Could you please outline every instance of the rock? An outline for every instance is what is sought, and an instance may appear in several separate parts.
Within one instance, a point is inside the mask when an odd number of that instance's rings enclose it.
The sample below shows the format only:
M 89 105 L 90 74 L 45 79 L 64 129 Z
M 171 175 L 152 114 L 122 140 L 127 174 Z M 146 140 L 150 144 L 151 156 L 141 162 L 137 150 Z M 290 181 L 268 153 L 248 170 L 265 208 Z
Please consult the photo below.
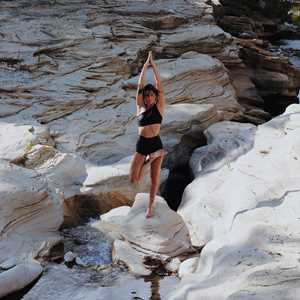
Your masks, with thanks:
M 99 204 L 99 213 L 107 213 L 110 209 L 125 205 L 132 205 L 134 197 L 138 192 L 150 190 L 150 186 L 151 182 L 149 164 L 145 167 L 142 179 L 140 180 L 139 184 L 130 184 L 129 179 L 129 174 L 132 157 L 125 157 L 125 158 L 111 165 L 105 166 L 96 166 L 92 165 L 87 167 L 88 176 L 84 182 L 81 192 L 88 195 L 96 195 L 97 201 Z M 168 170 L 164 169 L 161 172 L 161 181 L 164 181 L 168 175 Z
M 274 51 L 267 51 L 270 47 L 268 40 L 274 41 L 284 34 L 283 24 L 287 17 L 292 3 L 288 1 L 275 1 L 271 0 L 250 2 L 244 1 L 240 2 L 227 0 L 225 1 L 220 1 L 219 5 L 214 5 L 214 10 L 216 18 L 217 24 L 224 30 L 239 38 L 236 43 L 240 46 L 240 57 L 244 63 L 240 64 L 233 64 L 229 65 L 224 62 L 229 71 L 229 75 L 232 80 L 237 93 L 238 102 L 246 109 L 239 120 L 259 124 L 269 120 L 272 116 L 276 116 L 284 112 L 285 108 L 289 105 L 297 102 L 296 96 L 300 83 L 300 74 L 296 67 L 291 65 L 287 58 Z M 248 114 L 248 110 L 259 109 L 270 114 L 265 116 L 260 113 L 258 117 L 252 114 Z
M 140 193 L 136 197 L 135 201 L 131 209 L 121 224 L 121 232 L 122 240 L 117 240 L 114 242 L 113 257 L 114 261 L 122 261 L 127 265 L 132 273 L 142 275 L 149 275 L 152 271 L 153 265 L 146 263 L 153 258 L 160 260 L 163 265 L 167 259 L 176 257 L 184 253 L 193 251 L 189 238 L 189 234 L 185 225 L 177 213 L 169 209 L 163 198 L 156 196 L 154 217 L 147 219 L 145 217 L 149 195 Z
M 83 298 L 91 300 L 110 299 L 126 300 L 134 298 L 148 299 L 158 294 L 163 300 L 178 282 L 177 277 L 165 277 L 156 282 L 159 286 L 153 292 L 150 285 L 155 287 L 155 283 L 150 282 L 121 271 L 107 272 L 109 269 L 95 271 L 89 268 L 81 268 L 77 267 L 69 268 L 61 264 L 48 265 L 46 271 L 36 284 L 23 297 L 24 300 L 32 300 L 39 299 L 42 294 L 44 300 L 54 300 L 52 299 L 62 300 L 71 298 L 75 300 L 79 300 Z M 49 286 L 55 286 L 56 288 L 49 288 Z M 98 283 L 101 277 L 101 284 Z
M 0 148 L 0 158 L 10 161 L 17 161 L 23 158 L 24 155 L 36 144 L 43 143 L 47 145 L 53 145 L 53 141 L 50 136 L 49 131 L 47 128 L 41 126 L 21 125 L 2 122 L 0 124 L 0 141 L 1 139 Z
M 135 80 L 150 49 L 154 50 L 165 87 L 167 103 L 172 104 L 193 104 L 201 107 L 202 103 L 215 105 L 208 113 L 212 113 L 201 126 L 208 126 L 220 119 L 216 115 L 221 115 L 226 120 L 238 120 L 263 123 L 270 116 L 261 114 L 247 114 L 248 109 L 262 109 L 263 102 L 254 85 L 247 89 L 251 84 L 250 77 L 253 63 L 251 51 L 243 50 L 250 62 L 244 69 L 240 56 L 240 49 L 247 48 L 217 25 L 214 19 L 214 6 L 220 1 L 212 1 L 208 4 L 204 0 L 187 3 L 181 0 L 175 1 L 164 1 L 154 5 L 147 2 L 128 2 L 116 1 L 114 9 L 107 5 L 101 5 L 101 10 L 95 10 L 95 4 L 82 1 L 73 2 L 69 7 L 56 3 L 40 6 L 25 0 L 24 5 L 16 1 L 12 5 L 18 13 L 17 18 L 9 5 L 4 4 L 1 6 L 6 24 L 1 30 L 3 51 L 0 58 L 4 66 L 4 71 L 0 72 L 1 95 L 3 111 L 0 115 L 6 124 L 28 124 L 35 126 L 39 124 L 47 124 L 51 133 L 55 132 L 53 138 L 57 150 L 64 153 L 75 153 L 92 163 L 99 165 L 112 164 L 133 153 L 137 136 L 137 129 L 135 117 L 135 91 L 129 83 Z M 174 130 L 163 137 L 170 149 L 176 146 L 196 115 L 191 115 L 189 119 L 181 124 L 180 133 Z M 299 86 L 295 71 L 289 71 L 289 85 L 279 86 L 283 81 L 277 81 L 277 89 L 294 96 Z M 246 12 L 259 7 L 259 3 L 244 5 L 223 1 L 223 8 L 227 9 L 230 5 L 239 11 L 245 8 Z M 241 82 L 238 76 L 231 76 L 230 71 L 236 69 L 243 70 L 245 88 L 238 90 Z M 269 54 L 264 60 L 254 59 L 265 70 L 270 69 Z M 286 67 L 273 60 L 271 71 L 280 68 L 279 73 L 285 74 Z M 76 11 L 84 7 L 83 13 L 69 18 L 71 11 Z M 260 78 L 265 88 L 266 78 L 254 74 L 251 78 Z M 269 29 L 273 25 L 264 18 L 263 24 Z M 57 19 L 58 9 L 65 17 Z M 42 31 L 36 31 L 37 25 L 43 27 Z M 251 107 L 246 107 L 247 101 L 251 101 Z M 48 18 L 39 18 L 46 13 Z M 27 14 L 32 19 L 27 22 Z
M 16 258 L 12 257 L 7 260 L 1 263 L 0 268 L 0 269 L 5 270 L 11 269 L 12 268 L 18 264 L 18 262 Z
M 12 258 L 17 262 L 40 256 L 45 250 L 46 252 L 61 239 L 56 231 L 57 231 L 62 222 L 62 205 L 61 200 L 57 194 L 49 188 L 46 178 L 31 170 L 22 168 L 6 162 L 2 160 L 0 163 L 0 200 L 2 208 L 0 212 L 0 263 L 4 262 Z
M 113 258 L 115 262 L 121 262 L 126 264 L 132 274 L 142 276 L 147 276 L 151 274 L 152 270 L 147 269 L 144 265 L 144 257 L 143 253 L 134 253 L 132 248 L 131 248 L 129 244 L 121 240 L 117 240 L 114 242 L 113 249 Z
M 220 0 L 224 14 L 220 14 L 219 23 L 222 28 L 236 36 L 243 37 L 255 37 L 274 38 L 279 33 L 280 25 L 287 17 L 292 4 L 287 1 L 279 2 L 271 0 L 261 1 L 255 1 L 251 3 L 244 1 L 239 2 L 227 0 Z M 219 7 L 219 12 L 221 11 Z
M 130 206 L 123 206 L 113 209 L 106 213 L 101 215 L 101 221 L 109 222 L 111 223 L 115 222 L 118 218 L 115 217 L 120 217 L 120 218 L 124 217 L 128 214 L 130 210 Z M 119 223 L 118 220 L 117 223 Z
M 195 176 L 213 171 L 218 169 L 224 165 L 228 164 L 251 149 L 253 145 L 256 128 L 257 127 L 251 124 L 246 124 L 224 121 L 212 125 L 206 130 L 204 132 L 207 138 L 208 145 L 197 149 L 193 153 L 190 160 L 190 165 Z
M 196 178 L 186 189 L 181 207 L 178 211 L 189 226 L 193 242 L 204 245 L 198 265 L 192 274 L 183 275 L 181 284 L 178 288 L 168 299 L 240 299 L 254 294 L 256 299 L 281 299 L 287 295 L 289 299 L 295 299 L 299 289 L 299 277 L 300 271 L 297 251 L 299 244 L 298 216 L 300 212 L 297 203 L 300 192 L 300 187 L 297 175 L 299 167 L 299 128 L 300 105 L 290 105 L 284 114 L 258 127 L 251 147 L 246 153 L 242 152 L 235 160 L 228 163 L 206 173 L 199 172 Z
M 83 267 L 87 267 L 88 266 L 80 257 L 76 257 L 75 260 L 76 264 Z
M 21 290 L 32 282 L 42 273 L 43 269 L 39 263 L 35 262 L 19 264 L 18 265 L 4 272 L 0 273 L 0 297 L 3 297 L 13 292 Z
M 173 273 L 177 272 L 181 263 L 180 259 L 176 257 L 177 258 L 171 259 L 171 261 L 166 264 L 165 267 L 169 272 Z
M 181 278 L 186 275 L 189 274 L 193 273 L 196 271 L 199 261 L 199 257 L 194 257 L 185 260 L 181 263 L 178 272 L 178 276 Z
M 68 251 L 64 256 L 65 263 L 66 262 L 71 262 L 75 260 L 76 256 L 72 251 Z

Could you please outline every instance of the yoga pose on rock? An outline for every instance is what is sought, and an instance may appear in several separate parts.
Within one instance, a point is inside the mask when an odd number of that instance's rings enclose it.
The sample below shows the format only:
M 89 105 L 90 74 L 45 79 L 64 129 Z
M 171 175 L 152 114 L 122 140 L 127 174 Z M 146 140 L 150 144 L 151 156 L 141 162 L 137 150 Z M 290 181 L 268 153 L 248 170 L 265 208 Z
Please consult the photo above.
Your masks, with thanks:
M 156 64 L 153 59 L 151 51 L 148 56 L 148 57 L 143 67 L 139 78 L 136 98 L 137 114 L 139 128 L 138 129 L 139 137 L 136 146 L 136 152 L 133 158 L 130 171 L 130 181 L 133 183 L 137 183 L 141 179 L 143 167 L 147 164 L 150 163 L 151 183 L 150 194 L 148 208 L 146 214 L 146 218 L 152 217 L 154 213 L 154 200 L 159 186 L 161 165 L 165 152 L 159 135 L 161 122 L 164 114 L 165 104 L 165 100 L 163 88 Z M 151 65 L 152 67 L 156 84 L 156 88 L 151 84 L 145 84 L 145 75 L 147 68 Z

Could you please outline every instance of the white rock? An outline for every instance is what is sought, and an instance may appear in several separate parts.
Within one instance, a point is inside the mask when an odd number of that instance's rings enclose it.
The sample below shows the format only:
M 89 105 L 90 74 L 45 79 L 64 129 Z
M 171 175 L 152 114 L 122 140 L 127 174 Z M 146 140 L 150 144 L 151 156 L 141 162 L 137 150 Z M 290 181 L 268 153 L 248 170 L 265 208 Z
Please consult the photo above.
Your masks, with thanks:
M 68 251 L 64 256 L 64 261 L 67 262 L 72 262 L 76 257 L 76 256 L 72 251 Z
M 35 262 L 20 264 L 4 272 L 0 273 L 0 297 L 3 297 L 13 292 L 20 290 L 28 285 L 38 277 L 42 273 L 43 269 L 40 264 Z
M 180 259 L 178 258 L 173 258 L 175 259 L 171 259 L 171 261 L 166 264 L 165 267 L 168 271 L 173 272 L 171 273 L 177 272 L 181 263 Z
M 13 123 L 0 122 L 0 158 L 11 161 L 18 159 L 31 149 L 33 145 L 40 143 L 53 144 L 53 142 L 50 137 L 49 130 L 45 127 L 40 126 L 24 125 L 13 124 Z
M 201 173 L 201 175 L 205 172 L 209 172 L 220 169 L 224 165 L 228 164 L 243 154 L 250 150 L 253 146 L 256 128 L 256 126 L 251 124 L 222 121 L 214 124 L 204 131 L 207 138 L 208 145 L 197 149 L 194 151 L 190 160 L 190 165 L 195 176 Z
M 194 273 L 198 265 L 199 259 L 199 257 L 194 257 L 185 260 L 181 263 L 178 271 L 178 275 L 181 279 L 184 275 Z
M 19 261 L 38 256 L 46 249 L 48 249 L 61 239 L 57 232 L 62 222 L 63 217 L 62 212 L 62 203 L 60 198 L 54 191 L 50 189 L 45 178 L 34 171 L 18 167 L 18 166 L 0 160 L 0 204 L 1 208 L 0 213 L 0 263 L 13 258 Z
M 128 214 L 130 210 L 130 206 L 122 206 L 111 210 L 107 213 L 101 215 L 101 221 L 103 221 L 113 223 L 115 219 L 119 219 L 115 217 L 124 217 Z
M 135 195 L 139 192 L 149 191 L 151 183 L 149 163 L 144 169 L 142 178 L 138 184 L 131 184 L 129 181 L 129 174 L 132 156 L 129 157 L 126 157 L 119 161 L 111 165 L 103 166 L 87 165 L 87 171 L 88 175 L 81 189 L 81 193 L 95 194 L 95 195 L 108 193 L 113 195 L 112 196 L 109 203 L 103 203 L 103 208 L 105 205 L 107 211 L 112 208 L 125 205 L 132 205 Z M 168 176 L 169 172 L 166 168 L 161 171 L 160 181 L 164 181 Z
M 121 240 L 117 240 L 114 242 L 113 257 L 113 258 L 115 262 L 119 262 L 120 261 L 124 263 L 128 266 L 131 273 L 137 275 L 142 276 L 146 276 L 151 274 L 151 270 L 147 269 L 143 263 L 144 261 L 144 257 L 143 253 L 139 253 L 139 251 L 135 251 L 134 254 L 132 247 L 127 243 Z
M 18 260 L 14 257 L 13 257 L 9 258 L 9 259 L 5 261 L 0 264 L 0 269 L 8 270 L 9 269 L 17 265 L 18 264 Z
M 38 172 L 46 177 L 49 185 L 59 193 L 63 193 L 64 199 L 67 199 L 75 195 L 80 194 L 80 189 L 87 176 L 86 165 L 85 167 L 86 162 L 75 154 L 63 153 L 56 153 L 56 155 L 49 159 L 44 162 L 44 164 L 40 165 L 38 169 Z
M 198 266 L 193 273 L 182 275 L 182 282 L 178 289 L 167 299 L 201 299 L 214 300 L 249 299 L 255 297 L 255 299 L 298 299 L 300 271 L 298 250 L 300 246 L 299 223 L 300 208 L 297 200 L 300 196 L 299 172 L 300 168 L 300 141 L 298 137 L 300 133 L 300 105 L 293 105 L 288 107 L 285 113 L 258 127 L 255 133 L 254 142 L 248 141 L 253 146 L 246 153 L 239 151 L 240 155 L 227 165 L 221 165 L 219 169 L 214 169 L 206 174 L 198 173 L 196 178 L 187 188 L 184 195 L 184 200 L 179 211 L 191 229 L 194 241 L 200 244 L 206 244 L 201 253 Z
M 125 217 L 120 225 L 122 242 L 118 240 L 114 242 L 113 259 L 116 261 L 120 260 L 124 262 L 129 266 L 130 270 L 136 274 L 150 274 L 149 268 L 142 262 L 149 256 L 156 259 L 160 259 L 163 263 L 169 258 L 173 258 L 186 252 L 189 252 L 193 249 L 190 242 L 189 234 L 186 227 L 181 218 L 177 213 L 170 209 L 163 198 L 156 195 L 154 215 L 151 219 L 146 219 L 145 216 L 149 199 L 149 194 L 138 193 L 136 197 L 133 206 Z

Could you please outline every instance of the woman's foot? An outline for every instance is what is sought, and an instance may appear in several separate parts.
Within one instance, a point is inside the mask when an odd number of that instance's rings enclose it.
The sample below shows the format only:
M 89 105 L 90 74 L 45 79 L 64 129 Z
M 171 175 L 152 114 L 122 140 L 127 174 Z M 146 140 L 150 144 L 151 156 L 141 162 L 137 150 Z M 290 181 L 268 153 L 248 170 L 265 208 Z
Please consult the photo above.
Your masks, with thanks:
M 146 213 L 146 217 L 147 219 L 150 218 L 154 216 L 153 209 L 154 208 L 148 208 Z

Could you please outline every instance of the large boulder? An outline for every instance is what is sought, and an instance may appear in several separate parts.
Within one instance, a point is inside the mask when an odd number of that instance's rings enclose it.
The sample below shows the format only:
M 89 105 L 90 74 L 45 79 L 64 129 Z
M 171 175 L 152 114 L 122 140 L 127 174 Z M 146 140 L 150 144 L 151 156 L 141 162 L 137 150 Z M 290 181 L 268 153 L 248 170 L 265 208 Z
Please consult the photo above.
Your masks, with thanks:
M 256 131 L 249 128 L 247 138 L 244 129 L 245 144 L 250 145 L 246 148 L 237 145 L 236 150 L 228 151 L 228 160 L 222 155 L 216 161 L 215 168 L 206 166 L 203 171 L 197 166 L 197 178 L 186 188 L 183 201 L 179 212 L 192 231 L 193 243 L 205 245 L 199 261 L 198 267 L 192 270 L 193 274 L 183 275 L 182 284 L 170 299 L 197 299 L 201 298 L 218 300 L 247 298 L 251 295 L 256 299 L 296 299 L 299 291 L 299 277 L 300 271 L 296 250 L 299 246 L 299 222 L 298 218 L 300 211 L 297 202 L 300 194 L 299 175 L 299 155 L 300 145 L 298 137 L 299 133 L 300 105 L 293 105 L 282 115 L 265 124 L 258 127 Z
M 107 221 L 100 221 L 96 227 L 103 228 L 109 228 L 106 223 L 111 224 L 110 229 L 118 232 L 117 238 L 114 242 L 113 257 L 114 261 L 122 261 L 127 265 L 132 273 L 139 275 L 150 275 L 154 267 L 150 264 L 152 260 L 160 261 L 160 264 L 165 266 L 168 271 L 177 271 L 180 263 L 178 259 L 174 259 L 182 254 L 196 251 L 192 247 L 187 228 L 179 215 L 170 209 L 163 198 L 156 196 L 155 203 L 154 217 L 148 219 L 145 217 L 150 194 L 140 193 L 136 197 L 133 206 L 126 215 L 127 208 L 120 216 L 116 215 L 104 218 Z
M 12 258 L 16 258 L 21 261 L 30 258 L 38 257 L 40 253 L 44 252 L 61 239 L 56 231 L 62 223 L 62 200 L 56 192 L 49 188 L 46 178 L 34 171 L 22 168 L 1 160 L 0 177 L 1 196 L 0 199 L 1 203 L 0 220 L 1 248 L 0 263 Z
M 5 296 L 12 292 L 20 290 L 28 285 L 32 282 L 42 273 L 43 269 L 39 263 L 35 262 L 26 262 L 28 263 L 23 263 L 11 268 L 8 270 L 0 273 L 0 297 Z
M 23 288 L 37 278 L 41 273 L 43 269 L 34 259 L 38 259 L 41 261 L 47 260 L 51 255 L 51 248 L 61 242 L 61 238 L 57 231 L 63 221 L 62 198 L 49 186 L 46 178 L 35 171 L 23 168 L 0 159 L 0 203 L 1 207 L 0 214 L 0 269 L 7 270 L 0 273 L 0 297 Z

